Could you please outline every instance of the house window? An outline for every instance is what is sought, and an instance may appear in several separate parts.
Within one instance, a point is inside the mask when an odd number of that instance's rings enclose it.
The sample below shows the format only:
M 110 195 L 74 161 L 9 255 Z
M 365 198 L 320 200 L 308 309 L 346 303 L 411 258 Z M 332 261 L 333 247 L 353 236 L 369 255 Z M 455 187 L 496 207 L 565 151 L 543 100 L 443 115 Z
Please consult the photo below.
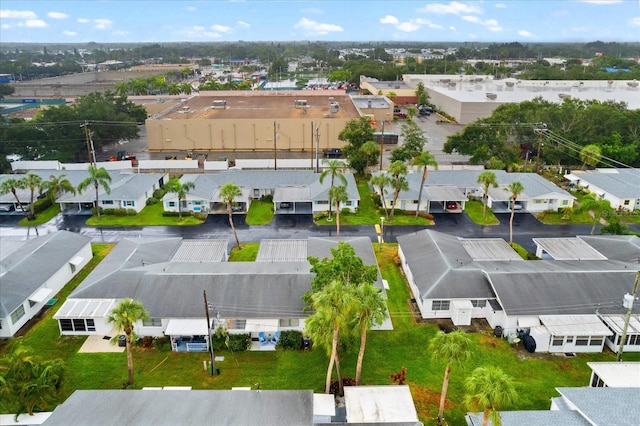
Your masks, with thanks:
M 328 200 L 319 200 L 315 202 L 317 203 L 316 204 L 320 205 L 324 205 L 329 204 Z
M 597 374 L 594 373 L 593 376 L 591 383 L 591 387 L 604 387 L 604 383 Z
M 487 301 L 485 300 L 471 300 L 472 306 L 476 308 L 484 308 L 486 305 Z
M 103 200 L 100 202 L 104 205 L 113 205 L 114 203 L 114 201 L 112 200 Z
M 576 346 L 587 346 L 588 344 L 589 338 L 587 337 L 577 337 L 576 340 Z
M 86 331 L 86 328 L 84 319 L 73 319 L 72 322 L 73 322 L 73 326 L 75 331 Z
M 227 329 L 232 330 L 232 329 L 239 330 L 244 330 L 246 327 L 246 320 L 244 319 L 231 319 L 227 320 Z
M 564 206 L 568 205 L 569 203 L 569 201 L 567 200 L 562 200 L 561 205 Z
M 628 345 L 639 345 L 640 343 L 640 335 L 629 335 L 627 339 Z
M 599 337 L 592 337 L 589 344 L 591 345 L 589 346 L 598 346 L 602 345 L 603 341 L 603 338 Z
M 279 326 L 282 327 L 295 327 L 299 326 L 299 319 L 295 318 L 285 318 L 279 320 Z
M 25 310 L 24 305 L 21 305 L 11 313 L 11 320 L 13 324 L 16 324 L 25 314 Z
M 72 264 L 74 263 L 69 263 L 70 269 L 72 273 L 75 273 L 76 271 L 76 265 Z
M 353 202 L 351 201 L 347 201 L 343 204 L 346 206 L 352 206 Z
M 161 327 L 162 325 L 161 318 L 148 318 L 150 319 L 143 320 L 143 326 L 148 327 Z
M 87 331 L 96 331 L 95 324 L 94 320 L 92 319 L 86 319 L 86 325 Z
M 94 319 L 85 319 L 81 318 L 79 319 L 60 319 L 59 322 L 61 331 L 76 331 L 83 332 L 87 331 L 91 332 L 96 331 Z
M 168 203 L 167 201 L 167 206 L 170 207 L 176 207 L 176 202 L 174 201 L 169 201 Z
M 441 310 L 449 310 L 450 308 L 450 301 L 442 300 L 435 300 L 433 301 L 432 302 L 432 310 L 436 311 Z
M 1 318 L 0 321 L 0 331 L 3 327 L 3 322 Z
M 564 336 L 553 336 L 551 345 L 554 346 L 562 346 L 564 342 Z
M 71 319 L 60 319 L 59 322 L 61 330 L 62 331 L 73 331 L 73 327 Z
M 413 205 L 414 204 L 418 204 L 418 200 L 412 200 Z
M 125 200 L 123 203 L 125 207 L 134 207 L 135 205 L 135 201 L 133 201 Z
M 630 205 L 630 200 L 626 199 L 628 200 L 624 200 L 623 205 L 627 206 Z

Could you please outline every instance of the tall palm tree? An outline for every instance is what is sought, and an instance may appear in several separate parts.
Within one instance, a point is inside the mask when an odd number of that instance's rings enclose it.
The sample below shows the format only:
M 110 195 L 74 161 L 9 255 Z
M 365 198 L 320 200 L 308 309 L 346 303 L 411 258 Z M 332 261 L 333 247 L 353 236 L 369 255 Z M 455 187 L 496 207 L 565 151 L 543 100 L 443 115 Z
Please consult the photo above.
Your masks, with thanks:
M 402 190 L 407 190 L 409 186 L 405 176 L 408 172 L 407 166 L 404 162 L 400 161 L 395 161 L 389 165 L 388 172 L 391 176 L 391 185 L 394 190 L 393 199 L 393 203 L 391 211 L 390 218 L 393 219 L 396 206 L 399 195 Z
M 338 185 L 330 188 L 329 193 L 329 199 L 330 205 L 335 202 L 336 208 L 336 235 L 340 235 L 340 218 L 341 206 L 344 202 L 348 201 L 348 195 L 346 191 L 346 186 Z
M 60 176 L 51 175 L 48 181 L 43 181 L 41 185 L 41 189 L 46 192 L 48 198 L 53 204 L 64 192 L 75 194 L 76 190 L 68 179 L 67 179 L 65 174 L 58 175 Z
M 454 364 L 462 366 L 472 357 L 472 342 L 468 335 L 461 328 L 449 333 L 440 331 L 429 341 L 429 350 L 434 361 L 441 360 L 445 360 L 446 364 L 440 400 L 438 416 L 437 422 L 439 426 L 443 424 L 443 416 L 451 369 Z
M 133 361 L 131 347 L 131 341 L 137 337 L 134 331 L 134 326 L 136 322 L 143 320 L 148 319 L 149 315 L 141 301 L 135 301 L 131 299 L 125 299 L 116 306 L 107 317 L 107 322 L 113 324 L 118 334 L 124 333 L 125 337 L 127 357 L 128 377 L 128 385 L 134 385 Z M 117 336 L 111 341 L 115 343 L 117 340 Z
M 438 164 L 434 157 L 429 151 L 424 151 L 414 158 L 411 165 L 422 167 L 422 177 L 419 192 L 418 201 L 418 205 L 416 209 L 416 213 L 415 218 L 417 219 L 419 213 L 423 190 L 424 184 L 428 176 L 428 166 L 433 166 L 437 171 L 438 167 Z
M 511 211 L 509 225 L 509 244 L 511 245 L 513 242 L 512 234 L 513 236 L 513 223 L 515 208 L 516 201 L 518 197 L 524 190 L 522 183 L 518 181 L 515 181 L 511 183 L 504 189 L 511 194 L 510 199 L 511 207 Z
M 356 371 L 356 386 L 360 385 L 361 381 L 361 375 L 368 330 L 374 325 L 381 325 L 388 316 L 385 300 L 381 293 L 381 290 L 368 283 L 357 285 L 355 292 L 355 299 L 358 322 L 360 326 L 360 346 L 357 360 Z
M 319 180 L 321 184 L 327 176 L 331 176 L 331 182 L 330 189 L 334 187 L 336 177 L 340 179 L 342 183 L 346 186 L 347 185 L 347 181 L 341 170 L 344 166 L 343 162 L 336 160 L 323 160 L 323 162 L 327 167 L 320 175 Z M 329 202 L 329 220 L 331 217 L 331 202 Z
M 489 185 L 495 188 L 498 187 L 497 178 L 494 172 L 488 171 L 484 171 L 478 175 L 477 182 L 483 184 L 484 189 L 483 196 L 483 219 L 486 218 L 486 209 L 488 201 L 488 195 Z
M 341 395 L 343 391 L 342 386 L 342 379 L 339 368 L 338 346 L 340 331 L 344 331 L 345 327 L 349 324 L 354 305 L 354 287 L 345 284 L 340 281 L 334 280 L 319 291 L 311 295 L 313 308 L 316 311 L 305 322 L 307 330 L 317 343 L 326 343 L 329 335 L 331 336 L 330 357 L 325 386 L 325 393 L 330 393 L 331 377 L 334 365 L 335 364 L 338 372 L 339 390 Z
M 600 198 L 596 198 L 593 194 L 588 194 L 581 199 L 578 207 L 574 209 L 574 213 L 581 213 L 586 211 L 590 212 L 593 216 L 593 221 L 591 230 L 590 234 L 593 235 L 595 231 L 595 227 L 602 217 L 608 212 L 614 212 L 609 201 L 605 199 Z
M 501 421 L 499 411 L 502 407 L 513 404 L 517 400 L 517 395 L 512 378 L 504 373 L 499 367 L 491 366 L 479 367 L 474 370 L 470 377 L 465 380 L 465 388 L 467 393 L 465 400 L 471 410 L 483 410 L 483 416 L 482 426 L 486 426 L 489 420 L 496 426 L 501 425 Z
M 391 181 L 388 175 L 384 173 L 380 173 L 380 174 L 372 176 L 370 180 L 371 185 L 379 188 L 382 206 L 387 220 L 389 219 L 388 211 L 387 211 L 385 198 L 386 188 L 391 185 Z
M 43 181 L 40 176 L 32 173 L 27 173 L 22 179 L 22 186 L 26 189 L 30 190 L 29 214 L 28 219 L 32 221 L 35 217 L 35 195 L 36 191 L 41 187 Z
M 98 218 L 100 218 L 99 195 L 99 188 L 103 187 L 106 193 L 110 194 L 111 190 L 109 184 L 112 180 L 110 175 L 104 167 L 99 168 L 91 163 L 88 168 L 88 172 L 89 176 L 80 183 L 77 188 L 78 192 L 82 192 L 91 185 L 93 185 L 95 190 L 95 208 Z
M 241 248 L 233 220 L 232 207 L 234 200 L 242 195 L 242 191 L 240 187 L 232 183 L 227 183 L 221 187 L 219 194 L 221 199 L 225 200 L 230 224 L 236 241 L 236 246 L 240 251 Z
M 178 178 L 172 178 L 165 186 L 166 192 L 170 193 L 174 193 L 178 195 L 178 205 L 179 219 L 182 220 L 182 201 L 186 199 L 187 192 L 195 188 L 195 183 L 192 181 L 187 181 L 183 182 Z
M 5 194 L 11 192 L 13 195 L 19 207 L 26 217 L 27 213 L 19 198 L 17 193 L 17 189 L 23 189 L 23 183 L 20 179 L 10 178 L 3 181 L 0 185 L 0 194 Z
M 370 165 L 375 162 L 377 163 L 377 158 L 379 151 L 377 144 L 373 141 L 367 141 L 361 146 L 359 150 L 365 155 L 366 159 L 365 174 L 368 173 Z M 375 159 L 376 161 L 372 161 Z

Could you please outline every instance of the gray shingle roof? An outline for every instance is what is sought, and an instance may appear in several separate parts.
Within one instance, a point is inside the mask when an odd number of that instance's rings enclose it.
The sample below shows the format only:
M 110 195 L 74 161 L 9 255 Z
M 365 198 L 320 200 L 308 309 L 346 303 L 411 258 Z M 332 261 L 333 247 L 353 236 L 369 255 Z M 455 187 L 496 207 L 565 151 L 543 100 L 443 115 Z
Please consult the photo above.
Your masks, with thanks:
M 552 425 L 565 426 L 592 426 L 589 422 L 582 417 L 577 411 L 524 410 L 520 411 L 500 411 L 501 426 L 548 426 Z M 482 425 L 483 413 L 471 413 L 466 416 L 467 426 L 478 426 Z M 493 422 L 489 421 L 487 426 L 494 426 Z
M 585 387 L 571 388 L 563 388 L 555 388 L 564 398 L 569 400 L 590 424 L 599 425 L 632 426 L 637 426 L 640 422 L 640 388 Z
M 44 236 L 24 241 L 17 245 L 11 243 L 11 252 L 4 256 L 4 241 L 0 243 L 0 317 L 6 317 L 47 281 L 52 275 L 65 265 L 84 247 L 90 243 L 90 238 L 79 234 L 67 231 L 58 231 Z
M 579 178 L 583 186 L 593 185 L 619 198 L 640 198 L 640 169 L 620 169 L 607 169 L 606 172 L 598 171 L 592 171 L 581 173 L 576 173 L 573 175 Z
M 214 424 L 232 426 L 242 426 L 259 424 L 263 426 L 296 426 L 313 425 L 313 394 L 311 390 L 266 390 L 261 391 L 239 390 L 77 390 L 63 404 L 59 405 L 43 424 L 47 426 L 78 426 L 90 424 L 96 426 L 126 425 L 143 423 L 157 426 L 189 424 L 194 425 Z

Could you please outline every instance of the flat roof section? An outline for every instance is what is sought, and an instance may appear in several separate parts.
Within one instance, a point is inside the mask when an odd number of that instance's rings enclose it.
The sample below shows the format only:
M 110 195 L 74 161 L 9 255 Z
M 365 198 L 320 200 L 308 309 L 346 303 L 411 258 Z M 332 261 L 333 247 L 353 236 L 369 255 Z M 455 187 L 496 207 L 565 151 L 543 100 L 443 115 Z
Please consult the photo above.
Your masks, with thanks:
M 534 238 L 532 239 L 535 244 L 555 260 L 606 260 L 606 257 L 584 241 L 575 237 L 570 238 Z
M 257 255 L 256 262 L 290 262 L 294 261 L 301 262 L 307 261 L 307 248 L 308 240 L 304 239 L 267 239 L 260 242 L 259 250 Z
M 590 315 L 540 315 L 540 321 L 553 336 L 609 336 L 613 334 L 598 317 L 596 314 Z
M 190 119 L 313 119 L 335 118 L 358 119 L 359 114 L 350 97 L 342 91 L 284 91 L 266 92 L 244 91 L 201 92 L 198 96 L 192 97 L 157 119 L 185 120 Z M 332 108 L 332 103 L 337 103 L 337 109 Z
M 463 247 L 472 258 L 475 261 L 523 261 L 516 251 L 511 248 L 507 242 L 502 239 L 496 238 L 492 238 L 484 239 L 463 239 L 461 243 Z

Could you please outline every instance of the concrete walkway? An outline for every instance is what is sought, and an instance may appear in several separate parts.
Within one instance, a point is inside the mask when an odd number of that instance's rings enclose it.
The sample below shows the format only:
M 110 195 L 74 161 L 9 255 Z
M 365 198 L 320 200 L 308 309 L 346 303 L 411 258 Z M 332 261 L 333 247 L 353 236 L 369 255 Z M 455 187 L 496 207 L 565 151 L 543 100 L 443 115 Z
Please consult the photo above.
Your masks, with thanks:
M 105 336 L 97 335 L 89 335 L 81 347 L 78 352 L 81 353 L 91 353 L 114 352 L 120 352 L 120 353 L 125 351 L 125 347 L 120 347 L 116 344 L 112 344 L 109 339 L 104 339 Z M 109 335 L 110 337 L 117 336 L 116 330 L 112 330 Z

